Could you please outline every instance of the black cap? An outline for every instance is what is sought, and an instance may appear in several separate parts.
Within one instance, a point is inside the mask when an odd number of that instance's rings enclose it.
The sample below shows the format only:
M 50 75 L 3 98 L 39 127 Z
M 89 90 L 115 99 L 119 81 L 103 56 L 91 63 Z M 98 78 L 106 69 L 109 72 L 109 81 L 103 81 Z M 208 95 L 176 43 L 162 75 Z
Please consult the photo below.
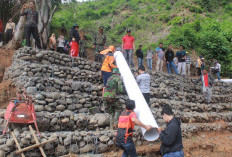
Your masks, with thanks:
M 127 29 L 127 33 L 131 32 L 131 29 Z
M 78 24 L 74 24 L 74 27 L 78 27 L 79 28 Z
M 100 26 L 99 29 L 103 30 L 103 26 Z
M 145 67 L 142 65 L 137 69 L 140 70 L 145 71 Z

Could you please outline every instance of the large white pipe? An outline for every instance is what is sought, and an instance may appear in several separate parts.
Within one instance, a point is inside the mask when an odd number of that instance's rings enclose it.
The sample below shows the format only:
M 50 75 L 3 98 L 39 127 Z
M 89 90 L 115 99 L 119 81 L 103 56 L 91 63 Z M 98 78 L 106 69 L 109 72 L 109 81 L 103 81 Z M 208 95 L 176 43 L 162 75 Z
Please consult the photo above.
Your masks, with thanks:
M 147 131 L 143 128 L 141 127 L 142 132 L 144 137 L 147 141 L 153 141 L 157 139 L 158 139 L 159 135 L 156 128 L 158 128 L 158 126 L 150 110 L 149 106 L 148 106 L 144 97 L 141 92 L 139 87 L 127 63 L 122 53 L 123 52 L 117 51 L 114 53 L 114 57 L 116 61 L 118 67 L 124 83 L 127 93 L 130 99 L 135 101 L 136 106 L 135 110 L 134 110 L 138 118 L 143 124 L 150 125 L 153 127 L 151 130 Z

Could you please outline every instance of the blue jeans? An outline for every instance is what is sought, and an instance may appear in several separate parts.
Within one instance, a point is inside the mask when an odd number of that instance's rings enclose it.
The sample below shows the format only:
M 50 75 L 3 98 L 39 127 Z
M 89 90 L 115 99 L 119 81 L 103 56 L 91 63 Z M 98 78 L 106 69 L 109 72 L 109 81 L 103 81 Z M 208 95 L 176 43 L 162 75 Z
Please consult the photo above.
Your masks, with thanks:
M 122 157 L 130 157 L 128 156 L 133 157 L 137 157 L 136 149 L 134 143 L 133 142 L 130 142 L 126 143 L 116 143 L 117 147 L 122 148 L 120 149 L 124 150 Z
M 152 70 L 152 58 L 147 58 L 147 65 L 148 69 Z
M 168 153 L 163 155 L 163 157 L 184 157 L 184 153 L 183 150 L 180 151 Z
M 216 74 L 217 77 L 219 81 L 221 80 L 220 73 L 220 72 L 219 70 Z
M 171 72 L 173 67 L 175 72 L 177 75 L 178 73 L 176 66 L 173 61 L 171 62 L 167 62 L 167 68 L 169 75 L 171 73 L 170 71 L 171 69 Z
M 111 72 L 101 71 L 103 80 L 104 87 L 106 87 L 107 81 L 112 74 Z
M 142 64 L 143 66 L 143 59 L 142 58 L 138 58 L 138 69 Z
M 133 50 L 131 49 L 124 49 L 123 56 L 124 54 L 124 57 L 126 60 L 129 66 L 131 65 L 133 68 L 134 64 L 133 66 L 132 56 Z

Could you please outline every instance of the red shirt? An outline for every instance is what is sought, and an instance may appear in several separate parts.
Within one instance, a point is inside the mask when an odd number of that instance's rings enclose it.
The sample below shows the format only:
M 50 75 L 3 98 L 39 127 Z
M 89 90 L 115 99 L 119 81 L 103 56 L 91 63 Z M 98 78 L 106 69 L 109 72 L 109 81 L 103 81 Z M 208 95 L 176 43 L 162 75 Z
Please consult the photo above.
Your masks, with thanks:
M 1 20 L 0 21 L 0 33 L 3 33 L 3 24 Z
M 133 36 L 131 36 L 125 35 L 122 39 L 122 40 L 124 43 L 124 49 L 133 49 L 133 44 L 135 40 Z
M 208 74 L 204 75 L 203 74 L 204 79 L 205 87 L 209 87 Z

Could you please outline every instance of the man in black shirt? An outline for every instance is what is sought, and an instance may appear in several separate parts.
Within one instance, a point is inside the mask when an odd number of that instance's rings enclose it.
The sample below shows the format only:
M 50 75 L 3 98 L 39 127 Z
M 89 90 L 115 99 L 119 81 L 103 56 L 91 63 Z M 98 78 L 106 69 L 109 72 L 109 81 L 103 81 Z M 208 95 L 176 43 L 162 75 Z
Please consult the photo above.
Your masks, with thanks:
M 38 21 L 38 11 L 37 13 L 35 3 L 34 1 L 30 1 L 29 6 L 29 7 L 26 5 L 23 6 L 23 8 L 20 13 L 21 13 L 21 16 L 25 16 L 26 14 L 26 24 L 25 28 L 26 36 L 26 46 L 30 47 L 30 40 L 31 34 L 32 34 L 35 40 L 35 41 L 37 48 L 41 49 L 41 45 L 39 37 L 38 28 L 37 29 Z
M 136 54 L 138 61 L 138 68 L 141 66 L 143 66 L 143 56 L 142 45 L 139 45 L 139 49 L 136 50 Z
M 160 149 L 160 151 L 163 156 L 164 157 L 184 157 L 183 147 L 182 140 L 182 135 L 181 131 L 180 122 L 178 119 L 173 116 L 173 114 L 172 110 L 170 106 L 164 106 L 164 108 L 162 110 L 161 115 L 162 115 L 164 120 L 167 124 L 166 129 L 162 131 L 161 127 L 157 129 L 160 134 L 160 139 L 162 143 Z
M 172 49 L 173 49 L 172 46 L 173 45 L 169 45 L 168 49 L 165 54 L 165 56 L 167 63 L 167 69 L 169 74 L 172 72 L 173 75 L 173 68 L 175 72 L 177 75 L 178 73 L 178 72 L 175 64 L 173 60 L 174 58 L 174 53 Z

